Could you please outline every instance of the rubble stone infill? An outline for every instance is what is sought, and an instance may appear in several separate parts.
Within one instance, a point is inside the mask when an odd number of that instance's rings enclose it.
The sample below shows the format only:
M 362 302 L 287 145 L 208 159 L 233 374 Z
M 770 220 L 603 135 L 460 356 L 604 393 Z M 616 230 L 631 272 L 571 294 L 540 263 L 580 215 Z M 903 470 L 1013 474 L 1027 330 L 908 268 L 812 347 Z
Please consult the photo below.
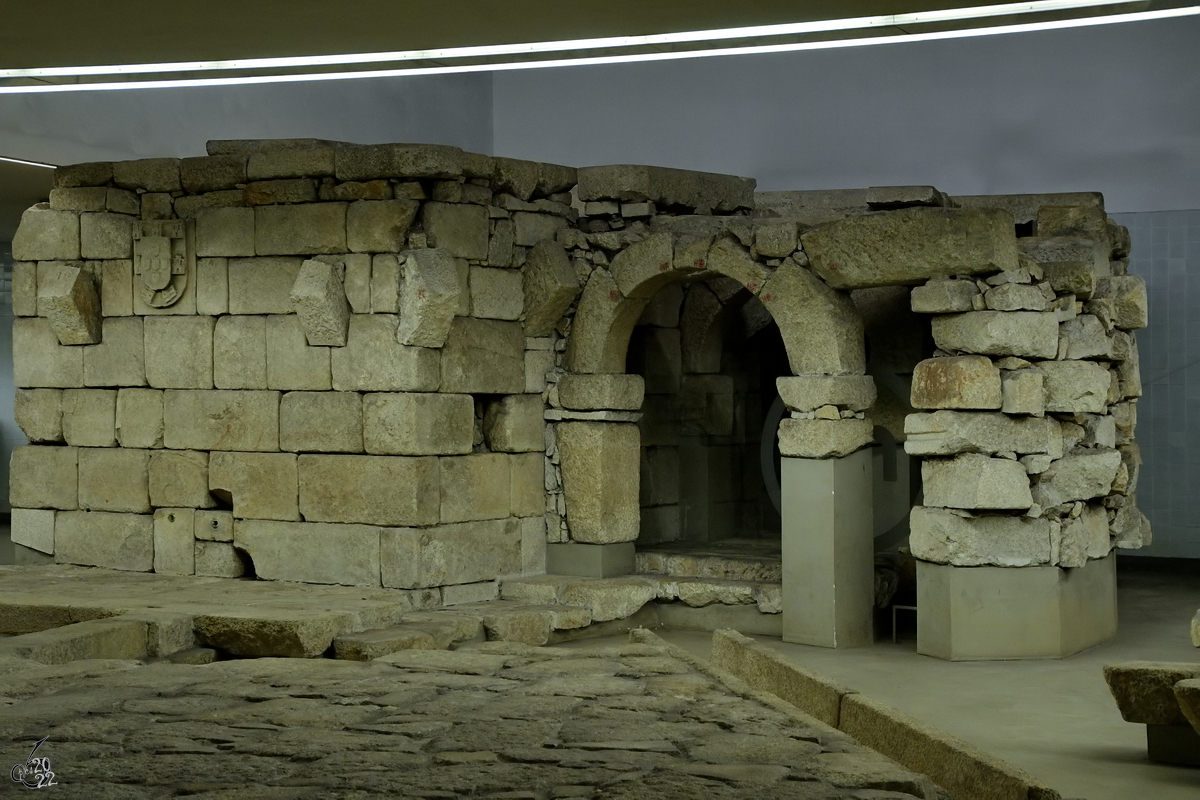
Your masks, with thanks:
M 949 797 L 925 777 L 904 769 L 810 717 L 691 664 L 650 635 L 649 642 L 585 650 L 555 650 L 508 643 L 481 643 L 455 651 L 406 651 L 369 662 L 287 659 L 235 660 L 199 666 L 122 660 L 97 660 L 0 673 L 0 694 L 6 707 L 0 726 L 0 749 L 12 764 L 24 764 L 35 743 L 44 739 L 36 754 L 54 774 L 56 797 L 120 798 L 211 797 L 266 798 L 476 797 L 533 798 L 828 798 L 870 800 Z

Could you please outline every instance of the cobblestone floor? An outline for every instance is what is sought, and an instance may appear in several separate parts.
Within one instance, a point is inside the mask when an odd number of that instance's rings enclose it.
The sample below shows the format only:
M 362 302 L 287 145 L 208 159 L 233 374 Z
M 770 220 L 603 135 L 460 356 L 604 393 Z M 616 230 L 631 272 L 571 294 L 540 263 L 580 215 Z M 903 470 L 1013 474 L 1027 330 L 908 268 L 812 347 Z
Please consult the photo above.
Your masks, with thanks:
M 34 743 L 47 736 L 35 756 L 46 759 L 57 783 L 49 797 L 126 798 L 194 797 L 282 798 L 459 797 L 554 798 L 854 798 L 858 800 L 947 797 L 932 784 L 784 704 L 717 680 L 701 663 L 657 641 L 596 649 L 564 650 L 485 642 L 452 651 L 405 651 L 366 663 L 319 659 L 244 659 L 197 665 L 127 661 L 80 661 L 58 666 L 0 665 L 0 768 L 25 764 Z

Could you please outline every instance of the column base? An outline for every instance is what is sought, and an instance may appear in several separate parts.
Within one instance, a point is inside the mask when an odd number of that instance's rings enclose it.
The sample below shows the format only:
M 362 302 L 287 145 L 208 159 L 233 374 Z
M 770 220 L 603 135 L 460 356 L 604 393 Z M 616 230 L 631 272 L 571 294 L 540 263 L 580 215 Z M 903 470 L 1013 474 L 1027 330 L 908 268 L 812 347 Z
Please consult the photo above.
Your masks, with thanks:
M 918 561 L 918 653 L 952 661 L 1042 658 L 1061 658 L 1088 648 L 1115 636 L 1117 625 L 1115 553 L 1079 568 L 1065 569 L 1054 566 L 1012 568 L 994 567 L 957 567 Z
M 602 578 L 621 576 L 633 573 L 635 568 L 635 546 L 633 542 L 626 542 L 607 544 L 573 543 L 547 544 L 546 563 L 547 574 Z

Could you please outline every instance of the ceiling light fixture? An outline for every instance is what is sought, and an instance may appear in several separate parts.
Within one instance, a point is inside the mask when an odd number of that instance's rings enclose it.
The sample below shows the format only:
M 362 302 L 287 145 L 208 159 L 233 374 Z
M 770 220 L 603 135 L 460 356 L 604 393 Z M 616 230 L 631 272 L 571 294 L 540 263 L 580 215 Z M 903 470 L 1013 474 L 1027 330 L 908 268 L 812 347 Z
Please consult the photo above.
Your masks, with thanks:
M 19 159 L 0 156 L 0 162 L 11 163 L 26 166 L 38 167 L 42 168 L 55 169 L 56 165 Z
M 0 94 L 20 94 L 265 84 L 488 72 L 575 66 L 587 66 L 675 60 L 722 56 L 767 54 L 939 40 L 1084 27 L 1200 15 L 1200 5 L 1151 11 L 942 31 L 808 42 L 797 42 L 671 52 L 661 52 L 461 65 L 368 70 L 363 71 L 110 82 L 0 86 Z M 552 52 L 558 49 L 583 49 L 578 44 L 610 40 L 577 40 L 569 42 L 504 45 L 485 48 L 451 48 L 444 51 L 404 51 L 408 53 L 421 53 L 420 58 L 434 58 L 430 53 L 510 47 L 548 48 L 544 50 L 529 49 L 521 52 Z M 1010 4 L 957 10 L 961 12 L 1004 8 L 1004 12 L 989 12 L 986 16 L 1021 13 L 1017 9 L 1045 10 L 1042 5 L 1076 8 L 1095 6 L 1096 2 L 1070 2 Z M 745 33 L 723 36 L 717 34 L 756 29 L 742 28 L 655 36 L 688 36 L 678 41 L 712 41 L 721 38 L 749 38 Z M 920 22 L 947 22 L 946 12 L 925 12 L 921 14 L 888 16 L 890 26 L 896 26 L 898 17 L 921 17 Z M 349 55 L 308 58 L 287 66 L 318 65 L 317 58 L 346 59 Z M 193 62 L 217 64 L 238 64 L 245 69 L 249 62 L 278 61 L 287 59 L 259 59 L 239 62 Z M 0 70 L 0 77 L 19 77 L 9 73 L 28 71 Z M 103 74 L 116 74 L 117 68 L 108 67 Z M 622 39 L 651 39 L 657 37 L 618 37 Z M 814 23 L 828 26 L 844 20 Z M 131 68 L 169 65 L 127 65 Z M 1106 5 L 1119 0 L 1104 0 Z M 597 48 L 613 46 L 594 44 Z M 215 69 L 232 69 L 226 65 Z M 468 57 L 460 52 L 456 57 Z M 403 60 L 392 57 L 388 61 Z

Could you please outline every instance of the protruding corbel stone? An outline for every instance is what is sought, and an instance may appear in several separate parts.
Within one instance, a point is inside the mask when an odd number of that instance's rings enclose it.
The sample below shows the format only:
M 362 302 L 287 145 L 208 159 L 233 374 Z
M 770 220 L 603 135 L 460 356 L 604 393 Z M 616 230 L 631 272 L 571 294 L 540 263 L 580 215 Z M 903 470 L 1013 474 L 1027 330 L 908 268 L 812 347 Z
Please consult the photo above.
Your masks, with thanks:
M 100 300 L 92 274 L 77 263 L 48 263 L 38 283 L 38 308 L 40 315 L 48 319 L 61 345 L 98 344 L 102 337 L 102 320 Z
M 558 243 L 546 240 L 535 245 L 528 253 L 523 270 L 523 282 L 525 317 L 525 336 L 530 337 L 544 336 L 549 334 L 580 291 L 579 279 L 569 260 L 563 247 Z
M 345 264 L 334 264 L 319 260 L 305 260 L 289 294 L 309 346 L 345 346 L 347 337 L 350 311 L 344 285 Z
M 401 281 L 399 305 L 400 315 L 397 338 L 400 344 L 438 349 L 445 344 L 455 315 L 459 306 L 461 289 L 454 257 L 448 251 L 441 249 L 420 249 L 401 254 L 403 274 Z

